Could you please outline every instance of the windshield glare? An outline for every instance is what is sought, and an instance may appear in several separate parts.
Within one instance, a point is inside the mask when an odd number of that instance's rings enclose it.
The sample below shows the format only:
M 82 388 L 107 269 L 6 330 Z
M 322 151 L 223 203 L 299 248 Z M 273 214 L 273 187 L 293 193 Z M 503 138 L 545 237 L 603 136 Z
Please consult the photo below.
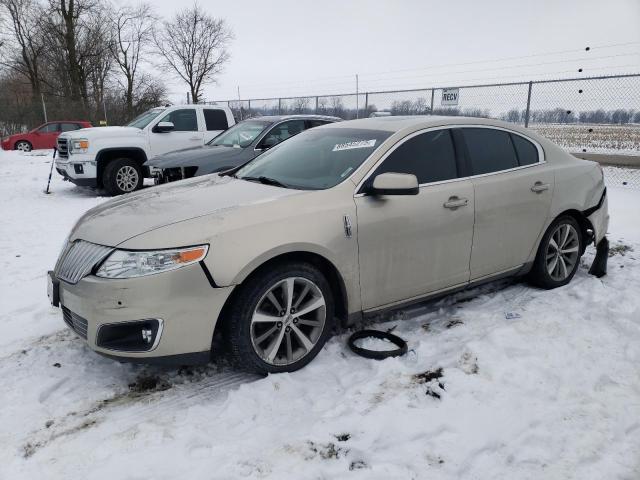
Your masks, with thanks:
M 390 136 L 391 132 L 361 129 L 337 128 L 319 128 L 304 132 L 284 142 L 261 155 L 238 171 L 235 177 L 242 178 L 255 178 L 266 177 L 292 188 L 310 190 L 331 188 L 344 180 L 362 164 L 384 140 Z
M 166 110 L 166 108 L 154 108 L 143 113 L 127 124 L 125 126 L 133 127 L 141 129 L 145 128 L 148 124 L 160 114 Z
M 255 120 L 241 122 L 216 137 L 208 143 L 208 145 L 215 146 L 224 146 L 244 148 L 250 145 L 267 127 L 272 122 Z

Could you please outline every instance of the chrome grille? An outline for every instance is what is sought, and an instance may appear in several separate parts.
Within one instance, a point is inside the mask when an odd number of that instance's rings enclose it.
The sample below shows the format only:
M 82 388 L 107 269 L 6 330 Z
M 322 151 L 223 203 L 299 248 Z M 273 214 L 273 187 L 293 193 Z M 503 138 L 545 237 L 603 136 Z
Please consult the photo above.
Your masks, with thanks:
M 60 136 L 57 140 L 57 145 L 58 157 L 63 158 L 68 158 L 68 140 L 65 138 L 60 138 Z
M 67 246 L 62 253 L 56 265 L 55 273 L 58 278 L 72 284 L 76 284 L 81 279 L 85 276 L 90 273 L 94 266 L 112 252 L 113 248 L 95 244 L 86 241 L 78 240 Z
M 63 319 L 68 326 L 82 338 L 87 339 L 87 320 L 72 312 L 66 307 L 62 306 Z

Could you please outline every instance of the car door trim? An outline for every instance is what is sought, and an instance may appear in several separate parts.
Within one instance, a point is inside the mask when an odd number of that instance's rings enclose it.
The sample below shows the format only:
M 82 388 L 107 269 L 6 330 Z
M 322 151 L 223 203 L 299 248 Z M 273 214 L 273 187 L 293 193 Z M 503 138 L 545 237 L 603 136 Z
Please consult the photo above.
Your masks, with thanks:
M 428 182 L 419 184 L 419 188 L 467 180 L 516 171 L 541 165 L 547 163 L 545 157 L 543 148 L 537 141 L 521 133 L 507 128 L 495 126 L 469 123 L 471 124 L 459 124 L 429 127 L 416 131 L 404 137 L 397 142 L 383 154 L 379 160 L 372 166 L 364 177 L 357 185 L 354 191 L 354 198 L 362 197 L 368 195 L 360 191 L 365 182 L 370 178 L 378 167 L 398 148 L 407 141 L 421 134 L 433 131 L 448 129 L 453 130 L 467 128 L 481 128 L 505 131 L 512 134 L 518 135 L 534 144 L 538 151 L 538 163 L 520 166 L 509 169 L 475 175 L 463 176 L 451 179 L 433 182 Z M 457 141 L 453 138 L 454 144 L 454 148 L 458 148 Z

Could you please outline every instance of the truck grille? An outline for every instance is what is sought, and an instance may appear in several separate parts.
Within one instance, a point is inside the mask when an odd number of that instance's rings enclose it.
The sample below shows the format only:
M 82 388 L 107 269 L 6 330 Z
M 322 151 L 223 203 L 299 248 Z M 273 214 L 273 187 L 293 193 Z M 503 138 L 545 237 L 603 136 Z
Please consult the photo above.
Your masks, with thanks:
M 58 157 L 61 158 L 67 158 L 69 157 L 68 146 L 68 142 L 66 138 L 60 138 L 60 136 L 57 140 L 57 145 Z
M 87 340 L 87 320 L 72 312 L 66 307 L 62 306 L 63 319 L 68 326 L 76 333 L 83 338 Z
M 62 280 L 75 285 L 80 279 L 89 274 L 96 264 L 102 260 L 113 251 L 113 248 L 95 244 L 85 241 L 79 240 L 72 243 L 65 248 L 61 254 L 55 268 L 55 275 Z

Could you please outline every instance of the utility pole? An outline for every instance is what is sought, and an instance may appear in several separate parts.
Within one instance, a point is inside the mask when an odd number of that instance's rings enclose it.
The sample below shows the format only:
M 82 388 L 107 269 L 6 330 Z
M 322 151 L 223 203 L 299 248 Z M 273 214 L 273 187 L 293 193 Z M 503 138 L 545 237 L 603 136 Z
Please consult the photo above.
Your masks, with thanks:
M 46 124 L 48 122 L 47 117 L 46 107 L 44 99 L 43 93 L 41 93 L 41 98 L 43 110 L 44 116 L 44 120 Z
M 190 95 L 188 91 L 186 95 L 187 100 L 187 104 L 188 104 L 192 103 L 190 101 Z
M 240 118 L 241 122 L 243 120 L 242 109 L 242 105 L 239 86 L 237 86 L 238 100 L 239 110 Z
M 359 118 L 359 83 L 358 74 L 355 75 L 356 81 L 356 118 Z
M 103 106 L 105 122 L 105 126 L 109 125 L 108 124 L 107 113 L 106 104 L 106 100 L 103 92 Z

